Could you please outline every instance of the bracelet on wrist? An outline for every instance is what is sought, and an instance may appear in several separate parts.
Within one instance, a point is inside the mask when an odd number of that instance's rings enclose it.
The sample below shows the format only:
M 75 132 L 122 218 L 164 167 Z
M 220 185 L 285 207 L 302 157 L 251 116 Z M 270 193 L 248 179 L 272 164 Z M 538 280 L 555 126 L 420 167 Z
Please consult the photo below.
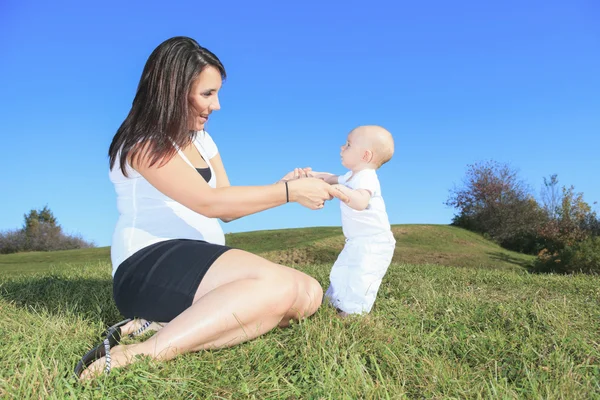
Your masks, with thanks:
M 288 181 L 285 181 L 286 195 L 286 203 L 289 203 L 289 194 Z

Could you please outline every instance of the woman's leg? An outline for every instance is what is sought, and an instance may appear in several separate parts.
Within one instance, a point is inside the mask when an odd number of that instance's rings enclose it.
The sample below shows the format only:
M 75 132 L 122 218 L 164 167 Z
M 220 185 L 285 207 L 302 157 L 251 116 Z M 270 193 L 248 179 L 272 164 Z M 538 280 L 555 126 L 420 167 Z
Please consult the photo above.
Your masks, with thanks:
M 206 274 L 198 288 L 192 305 L 145 342 L 128 345 L 120 345 L 111 349 L 112 366 L 117 367 L 129 364 L 135 355 L 142 354 L 158 359 L 167 360 L 186 352 L 227 347 L 249 340 L 269 331 L 276 326 L 287 326 L 291 319 L 300 319 L 312 315 L 320 306 L 323 294 L 320 285 L 314 278 L 293 269 L 273 263 L 258 256 L 239 250 L 229 250 L 217 259 Z M 83 374 L 83 378 L 99 373 L 104 367 L 105 362 L 103 357 L 90 366 Z
M 316 279 L 302 272 L 292 268 L 273 263 L 263 258 L 241 250 L 230 250 L 213 263 L 213 265 L 206 274 L 199 287 L 194 298 L 194 304 L 212 291 L 226 284 L 242 279 L 255 279 L 270 280 L 277 277 L 280 272 L 287 279 L 291 277 L 298 291 L 298 299 L 283 317 L 279 326 L 288 326 L 291 319 L 299 320 L 315 313 L 320 306 L 323 298 L 322 288 Z M 254 266 L 249 268 L 249 264 Z M 231 256 L 232 260 L 227 259 Z

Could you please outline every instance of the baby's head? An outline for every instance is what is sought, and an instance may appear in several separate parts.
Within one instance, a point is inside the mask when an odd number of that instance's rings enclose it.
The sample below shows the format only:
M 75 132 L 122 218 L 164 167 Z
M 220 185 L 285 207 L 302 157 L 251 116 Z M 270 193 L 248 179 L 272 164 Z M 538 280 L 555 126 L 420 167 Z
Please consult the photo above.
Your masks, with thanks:
M 342 146 L 341 150 L 342 164 L 347 168 L 353 170 L 360 170 L 366 168 L 372 168 L 377 169 L 392 158 L 394 151 L 394 142 L 391 133 L 382 127 L 374 125 L 369 125 L 365 126 L 360 126 L 352 130 L 348 135 L 347 142 Z

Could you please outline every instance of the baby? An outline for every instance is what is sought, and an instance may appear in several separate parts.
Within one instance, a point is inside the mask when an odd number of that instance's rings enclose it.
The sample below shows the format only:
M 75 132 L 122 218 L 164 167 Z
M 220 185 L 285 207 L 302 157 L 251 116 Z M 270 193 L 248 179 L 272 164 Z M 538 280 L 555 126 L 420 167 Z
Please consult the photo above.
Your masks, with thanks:
M 342 226 L 346 241 L 345 245 L 333 266 L 330 275 L 330 285 L 325 295 L 341 316 L 371 312 L 379 287 L 392 259 L 396 243 L 391 230 L 376 171 L 393 156 L 394 142 L 390 132 L 379 126 L 360 126 L 350 132 L 345 143 L 341 148 L 341 163 L 350 171 L 340 176 L 328 173 L 311 172 L 311 175 L 326 181 L 348 196 L 349 202 L 341 203 Z

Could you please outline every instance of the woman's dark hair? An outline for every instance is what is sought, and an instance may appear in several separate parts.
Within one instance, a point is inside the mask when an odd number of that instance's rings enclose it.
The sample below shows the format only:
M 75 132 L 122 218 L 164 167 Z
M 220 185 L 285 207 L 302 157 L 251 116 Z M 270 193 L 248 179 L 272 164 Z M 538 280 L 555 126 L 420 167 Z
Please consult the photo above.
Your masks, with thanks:
M 216 68 L 225 80 L 226 73 L 221 61 L 210 51 L 202 47 L 193 39 L 186 37 L 173 37 L 163 42 L 152 52 L 145 65 L 130 112 L 115 134 L 109 149 L 110 168 L 112 169 L 120 152 L 119 163 L 123 174 L 127 174 L 125 166 L 128 159 L 132 160 L 140 156 L 141 151 L 150 155 L 150 166 L 162 159 L 170 159 L 177 151 L 174 144 L 182 148 L 188 145 L 193 137 L 190 133 L 188 121 L 188 95 L 193 82 L 208 65 Z

